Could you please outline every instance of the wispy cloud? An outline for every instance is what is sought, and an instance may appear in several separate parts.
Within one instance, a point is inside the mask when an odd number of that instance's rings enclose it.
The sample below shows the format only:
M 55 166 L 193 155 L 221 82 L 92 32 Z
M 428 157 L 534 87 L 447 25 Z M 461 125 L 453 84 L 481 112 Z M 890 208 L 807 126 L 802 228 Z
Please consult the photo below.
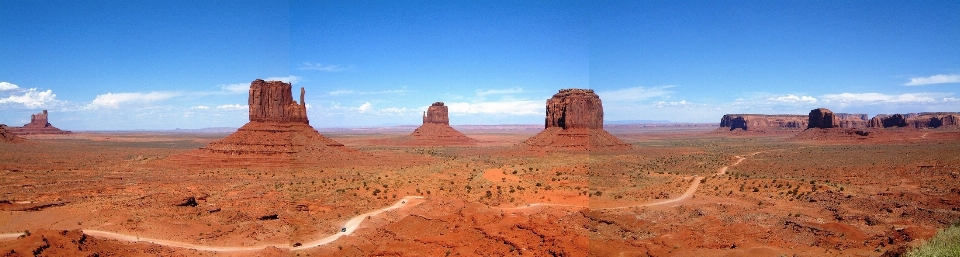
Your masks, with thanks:
M 301 81 L 302 78 L 298 76 L 292 75 L 288 76 L 282 77 L 270 77 L 263 79 L 266 81 L 283 81 L 283 82 L 295 84 Z M 249 88 L 249 85 L 247 85 L 247 88 Z
M 669 102 L 665 101 L 660 101 L 654 104 L 654 107 L 659 108 L 681 107 L 685 107 L 690 105 L 693 104 L 685 100 L 680 100 L 682 101 L 673 101 Z
M 194 109 L 205 110 L 210 109 L 210 107 L 202 105 L 197 106 L 191 108 Z
M 248 105 L 234 104 L 227 104 L 225 105 L 220 105 L 216 107 L 217 109 L 226 110 L 246 110 L 250 107 Z
M 937 102 L 937 99 L 942 99 L 951 96 L 953 93 L 907 93 L 896 95 L 877 93 L 842 93 L 838 94 L 828 94 L 821 96 L 825 103 L 879 103 L 930 103 Z
M 330 72 L 338 72 L 347 69 L 338 65 L 325 65 L 320 63 L 316 63 L 304 62 L 298 67 L 298 70 L 312 70 Z
M 509 94 L 513 94 L 522 93 L 525 91 L 523 89 L 518 87 L 513 87 L 515 88 L 501 89 L 477 90 L 476 95 L 481 97 L 489 95 Z
M 784 96 L 772 97 L 767 99 L 773 101 L 775 102 L 792 103 L 816 103 L 817 99 L 811 96 L 797 96 L 792 94 L 788 94 Z
M 35 88 L 30 88 L 23 93 L 23 95 L 11 95 L 5 98 L 0 98 L 0 104 L 10 103 L 14 103 L 23 104 L 24 106 L 32 109 L 42 107 L 46 105 L 51 102 L 55 101 L 56 95 L 50 90 L 43 91 L 39 91 Z
M 113 109 L 119 108 L 120 105 L 126 103 L 144 103 L 169 99 L 180 95 L 180 93 L 170 92 L 151 92 L 147 93 L 110 93 L 98 95 L 91 103 L 86 106 L 86 109 L 115 108 Z
M 236 83 L 232 84 L 228 84 L 220 85 L 221 90 L 225 92 L 225 93 L 234 94 L 240 94 L 247 93 L 249 92 L 250 84 L 246 83 Z
M 938 74 L 940 75 L 935 75 L 927 77 L 919 77 L 911 78 L 909 82 L 905 83 L 904 86 L 918 86 L 935 84 L 954 83 L 960 83 L 960 74 Z
M 0 91 L 6 91 L 18 89 L 19 87 L 15 84 L 7 82 L 0 82 Z
M 604 102 L 634 102 L 641 101 L 653 98 L 670 96 L 674 92 L 667 89 L 675 87 L 674 85 L 666 85 L 668 86 L 646 87 L 640 86 L 610 91 L 596 92 Z

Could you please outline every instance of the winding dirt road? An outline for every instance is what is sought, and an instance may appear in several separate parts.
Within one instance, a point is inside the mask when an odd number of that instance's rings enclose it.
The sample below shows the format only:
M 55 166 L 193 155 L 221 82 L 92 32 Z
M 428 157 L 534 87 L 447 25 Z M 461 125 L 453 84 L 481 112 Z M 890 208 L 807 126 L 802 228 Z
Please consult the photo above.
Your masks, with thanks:
M 89 229 L 82 230 L 84 234 L 104 238 L 132 242 L 146 242 L 166 246 L 214 252 L 230 252 L 263 250 L 268 247 L 274 247 L 294 251 L 305 250 L 325 245 L 335 241 L 341 237 L 352 234 L 361 224 L 365 220 L 369 217 L 375 216 L 385 212 L 402 208 L 408 208 L 424 202 L 425 198 L 421 196 L 406 196 L 392 205 L 356 216 L 350 219 L 341 227 L 346 230 L 312 241 L 303 243 L 295 248 L 290 244 L 265 244 L 249 246 L 216 246 L 200 245 L 184 242 L 136 236 L 105 231 Z M 634 205 L 600 208 L 592 208 L 601 210 L 618 209 L 662 205 L 680 202 L 690 198 L 695 194 L 700 184 L 702 177 L 693 175 L 691 184 L 683 194 L 675 198 Z M 499 208 L 503 210 L 516 210 L 544 206 L 590 208 L 589 206 L 545 203 L 532 203 L 525 206 L 505 208 Z M 740 164 L 746 157 L 737 155 L 737 161 L 730 165 L 721 167 L 715 175 L 725 175 L 728 168 Z M 0 234 L 0 241 L 7 241 L 16 239 L 24 233 Z M 762 152 L 754 152 L 747 156 L 752 156 Z
M 305 250 L 328 244 L 335 241 L 341 237 L 352 234 L 361 224 L 365 220 L 369 217 L 375 216 L 385 212 L 397 209 L 411 207 L 423 202 L 424 197 L 420 196 L 406 196 L 392 205 L 356 216 L 347 221 L 342 227 L 343 231 L 313 241 L 302 243 L 302 245 L 295 247 L 290 244 L 265 244 L 250 246 L 216 246 L 200 245 L 184 242 L 136 236 L 105 231 L 88 229 L 83 229 L 82 232 L 88 235 L 115 240 L 133 242 L 147 242 L 160 245 L 174 247 L 205 251 L 220 252 L 254 251 L 264 249 L 271 246 L 280 249 L 287 249 L 293 251 Z M 12 240 L 17 238 L 24 233 L 12 233 L 8 234 L 0 234 L 0 241 Z

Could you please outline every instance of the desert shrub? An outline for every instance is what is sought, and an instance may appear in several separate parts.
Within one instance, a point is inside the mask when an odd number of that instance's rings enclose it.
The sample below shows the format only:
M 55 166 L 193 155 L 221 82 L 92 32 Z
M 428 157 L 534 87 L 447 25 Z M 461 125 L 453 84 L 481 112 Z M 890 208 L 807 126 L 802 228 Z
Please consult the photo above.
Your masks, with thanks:
M 909 251 L 905 256 L 912 257 L 941 256 L 960 256 L 960 219 L 951 226 L 945 229 L 939 230 L 936 236 L 927 241 L 922 245 Z

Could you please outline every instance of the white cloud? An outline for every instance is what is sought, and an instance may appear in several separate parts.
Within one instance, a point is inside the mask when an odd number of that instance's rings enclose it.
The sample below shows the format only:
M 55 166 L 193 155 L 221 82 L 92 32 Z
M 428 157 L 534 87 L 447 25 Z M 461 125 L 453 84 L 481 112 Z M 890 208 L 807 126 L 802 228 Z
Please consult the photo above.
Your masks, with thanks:
M 19 87 L 15 84 L 7 82 L 0 82 L 0 91 L 5 91 L 18 89 Z
M 230 84 L 220 85 L 221 89 L 226 92 L 229 93 L 234 94 L 238 94 L 249 93 L 249 91 L 250 85 L 246 83 L 233 83 L 235 84 Z
M 378 112 L 378 113 L 383 114 L 389 114 L 398 115 L 403 114 L 412 110 L 405 108 L 400 108 L 390 107 L 388 108 L 380 109 Z
M 366 102 L 356 109 L 360 112 L 363 113 L 364 113 L 368 111 L 372 108 L 372 104 L 370 102 Z
M 960 101 L 960 99 L 953 97 L 947 97 L 942 99 L 943 102 L 949 102 Z
M 521 88 L 517 87 L 513 88 L 503 89 L 496 89 L 482 90 L 484 91 L 478 90 L 476 91 L 476 95 L 481 97 L 483 96 L 499 94 L 511 94 L 522 93 L 525 91 Z
M 641 86 L 626 88 L 612 91 L 596 92 L 604 102 L 635 102 L 658 97 L 664 97 L 673 94 L 673 91 L 666 90 L 675 86 L 672 85 L 667 86 L 649 87 L 649 88 Z
M 683 100 L 676 102 L 672 102 L 660 101 L 653 105 L 657 108 L 676 107 L 682 107 L 690 105 L 691 103 L 684 100 Z
M 482 102 L 475 103 L 457 102 L 445 104 L 448 106 L 450 114 L 501 114 L 520 115 L 543 114 L 544 110 L 544 101 L 527 101 L 521 100 L 519 101 Z
M 56 95 L 50 90 L 43 91 L 39 91 L 35 88 L 30 88 L 22 95 L 12 95 L 8 97 L 4 98 L 0 98 L 0 104 L 7 103 L 18 103 L 23 105 L 29 108 L 36 108 L 41 107 L 50 102 L 55 101 Z
M 203 110 L 210 109 L 210 107 L 201 105 L 193 107 L 193 109 L 198 109 Z
M 346 69 L 337 65 L 324 65 L 320 63 L 316 63 L 304 62 L 298 68 L 298 70 L 313 70 L 331 72 L 338 72 L 344 70 Z
M 288 83 L 294 84 L 298 83 L 301 79 L 301 77 L 292 75 L 284 77 L 269 77 L 263 80 L 268 81 L 282 81 Z M 247 87 L 249 88 L 249 84 Z
M 149 93 L 110 93 L 98 95 L 91 103 L 86 106 L 87 109 L 112 108 L 119 108 L 119 105 L 125 103 L 143 103 L 164 100 L 181 95 L 179 93 L 169 92 L 151 92 Z
M 827 103 L 835 102 L 844 103 L 929 103 L 936 102 L 936 98 L 944 98 L 953 94 L 947 93 L 908 93 L 896 95 L 892 95 L 877 93 L 843 93 L 839 94 L 827 94 L 820 97 Z
M 801 102 L 810 103 L 816 103 L 817 99 L 813 97 L 809 96 L 798 96 L 790 94 L 783 96 L 768 98 L 768 100 L 780 102 L 793 103 Z
M 220 105 L 215 108 L 217 108 L 223 110 L 246 110 L 250 107 L 248 105 L 232 104 L 227 104 L 225 105 Z
M 940 75 L 935 75 L 927 77 L 919 77 L 911 78 L 910 82 L 903 84 L 906 86 L 916 86 L 936 84 L 951 83 L 960 83 L 960 74 L 938 74 Z

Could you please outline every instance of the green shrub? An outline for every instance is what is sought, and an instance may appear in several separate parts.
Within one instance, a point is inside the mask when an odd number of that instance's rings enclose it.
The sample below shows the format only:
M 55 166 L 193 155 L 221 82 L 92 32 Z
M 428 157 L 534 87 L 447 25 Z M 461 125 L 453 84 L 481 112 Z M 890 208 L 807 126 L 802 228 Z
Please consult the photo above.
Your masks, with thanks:
M 939 230 L 936 236 L 927 241 L 922 245 L 909 251 L 905 256 L 912 257 L 941 256 L 960 256 L 960 219 L 951 226 L 943 230 Z

